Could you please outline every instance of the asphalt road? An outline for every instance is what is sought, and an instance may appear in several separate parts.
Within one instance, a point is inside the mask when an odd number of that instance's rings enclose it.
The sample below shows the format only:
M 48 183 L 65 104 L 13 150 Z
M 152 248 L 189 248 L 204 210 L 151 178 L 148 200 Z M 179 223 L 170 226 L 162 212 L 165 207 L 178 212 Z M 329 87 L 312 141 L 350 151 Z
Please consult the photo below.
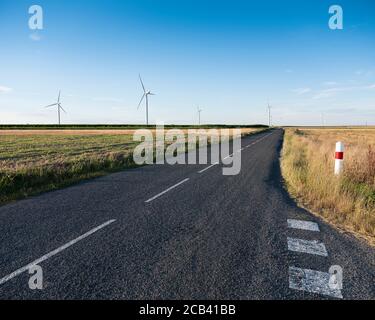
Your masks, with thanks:
M 296 206 L 284 189 L 280 172 L 279 157 L 283 136 L 282 129 L 243 138 L 242 167 L 240 174 L 235 176 L 222 176 L 222 163 L 199 173 L 210 165 L 152 165 L 117 173 L 0 207 L 0 299 L 342 299 L 375 299 L 375 250 L 352 236 L 339 232 L 305 210 Z M 44 290 L 31 290 L 28 285 L 30 264 L 36 263 L 43 268 Z M 330 266 L 340 266 L 343 272 L 343 288 L 329 286 L 328 279 Z

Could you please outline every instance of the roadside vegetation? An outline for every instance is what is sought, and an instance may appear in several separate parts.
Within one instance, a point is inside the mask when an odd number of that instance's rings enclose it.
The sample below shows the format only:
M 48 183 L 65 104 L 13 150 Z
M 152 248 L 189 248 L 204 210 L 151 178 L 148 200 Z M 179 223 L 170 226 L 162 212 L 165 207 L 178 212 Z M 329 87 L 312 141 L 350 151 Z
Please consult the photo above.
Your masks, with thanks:
M 362 129 L 358 128 L 346 129 L 302 129 L 290 128 L 286 130 L 282 158 L 282 171 L 288 190 L 297 200 L 300 204 L 341 229 L 348 231 L 367 239 L 370 243 L 375 244 L 375 129 Z M 335 146 L 336 141 L 342 141 L 345 145 L 345 152 L 344 173 L 339 177 L 333 175 Z
M 132 134 L 135 130 L 92 130 L 71 130 L 38 130 L 34 131 L 24 130 L 13 130 L 0 130 L 0 204 L 32 195 L 64 187 L 85 179 L 101 176 L 105 174 L 136 166 L 133 160 L 133 150 L 140 142 L 133 142 Z M 248 135 L 260 130 L 253 128 L 244 128 L 241 133 Z

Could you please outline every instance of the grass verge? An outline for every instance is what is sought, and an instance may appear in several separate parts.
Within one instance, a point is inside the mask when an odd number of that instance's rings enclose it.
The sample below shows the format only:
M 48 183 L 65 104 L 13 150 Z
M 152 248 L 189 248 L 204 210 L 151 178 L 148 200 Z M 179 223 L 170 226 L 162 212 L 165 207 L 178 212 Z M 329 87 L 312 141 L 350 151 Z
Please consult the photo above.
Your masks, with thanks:
M 375 141 L 375 129 L 362 130 L 296 129 L 286 129 L 281 163 L 282 173 L 289 192 L 297 201 L 301 205 L 342 230 L 347 231 L 367 240 L 370 244 L 375 245 L 375 155 L 373 148 Z M 345 167 L 343 175 L 338 177 L 333 174 L 335 145 L 336 141 L 343 141 L 346 146 L 345 161 Z

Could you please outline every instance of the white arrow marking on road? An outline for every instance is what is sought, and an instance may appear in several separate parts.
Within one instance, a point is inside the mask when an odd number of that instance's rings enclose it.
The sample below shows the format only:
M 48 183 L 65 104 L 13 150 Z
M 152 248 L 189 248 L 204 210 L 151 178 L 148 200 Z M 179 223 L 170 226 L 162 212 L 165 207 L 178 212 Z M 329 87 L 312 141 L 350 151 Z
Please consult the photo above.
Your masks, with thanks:
M 296 290 L 305 291 L 342 299 L 343 297 L 340 289 L 335 289 L 330 286 L 330 280 L 331 274 L 324 272 L 317 271 L 308 269 L 303 269 L 295 267 L 289 267 L 289 287 Z
M 101 229 L 116 221 L 117 220 L 110 220 L 91 230 L 77 238 L 60 247 L 56 249 L 36 260 L 23 267 L 0 279 L 0 285 L 1 285 L 19 275 L 24 272 L 28 270 L 32 267 L 39 264 L 64 250 L 80 241 L 96 232 Z

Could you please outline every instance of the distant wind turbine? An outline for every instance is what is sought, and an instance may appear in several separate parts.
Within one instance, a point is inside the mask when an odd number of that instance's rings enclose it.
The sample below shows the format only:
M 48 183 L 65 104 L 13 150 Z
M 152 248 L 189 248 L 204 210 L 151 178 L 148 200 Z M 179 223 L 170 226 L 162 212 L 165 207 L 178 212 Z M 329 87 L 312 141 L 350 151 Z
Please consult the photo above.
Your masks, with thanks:
M 140 101 L 137 109 L 139 109 L 142 103 L 144 98 L 146 99 L 146 121 L 147 127 L 149 124 L 149 120 L 148 109 L 149 105 L 148 96 L 151 95 L 155 95 L 155 94 L 148 90 L 146 90 L 144 84 L 140 75 L 139 74 L 139 78 L 142 86 L 143 92 L 144 92 Z
M 272 119 L 271 114 L 271 108 L 272 108 L 269 103 L 268 101 L 268 107 L 267 105 L 268 111 L 268 117 L 269 123 L 269 127 L 271 127 L 271 117 Z
M 199 123 L 199 127 L 201 124 L 201 113 L 203 110 L 198 107 L 197 108 Z
M 53 104 L 47 106 L 44 108 L 54 107 L 52 106 L 57 106 L 58 116 L 58 124 L 61 125 L 61 120 L 60 109 L 64 111 L 65 114 L 66 112 L 61 105 L 60 98 L 61 94 L 61 90 L 60 89 L 58 96 L 57 102 Z

